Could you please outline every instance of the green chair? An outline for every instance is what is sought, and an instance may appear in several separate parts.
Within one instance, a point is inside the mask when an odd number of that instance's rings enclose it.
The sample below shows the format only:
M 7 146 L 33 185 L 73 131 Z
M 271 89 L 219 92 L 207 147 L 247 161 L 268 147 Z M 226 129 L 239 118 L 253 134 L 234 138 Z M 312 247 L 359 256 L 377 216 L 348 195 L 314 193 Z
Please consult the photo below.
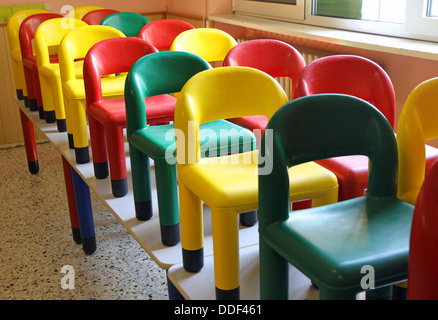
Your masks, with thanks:
M 126 80 L 125 89 L 125 99 L 127 123 L 127 133 L 129 145 L 132 177 L 136 216 L 139 220 L 149 220 L 152 215 L 150 172 L 149 158 L 154 159 L 159 215 L 161 230 L 162 243 L 169 246 L 177 244 L 180 240 L 179 217 L 175 149 L 175 136 L 176 132 L 173 124 L 167 125 L 148 126 L 146 118 L 145 98 L 157 95 L 180 92 L 186 81 L 199 72 L 211 68 L 209 63 L 195 54 L 184 52 L 163 51 L 151 54 L 141 58 L 132 66 Z M 227 121 L 222 120 L 208 123 L 202 127 L 201 134 L 205 140 L 201 151 L 206 156 L 211 154 L 215 156 L 220 155 L 222 151 L 236 150 L 240 152 L 254 150 L 256 141 L 255 137 L 251 132 Z M 221 137 L 221 130 L 239 134 L 240 139 L 231 139 L 234 145 Z M 213 141 L 209 138 L 214 136 Z
M 113 27 L 121 31 L 128 37 L 136 37 L 144 25 L 148 24 L 151 21 L 144 16 L 138 13 L 132 12 L 118 12 L 109 15 L 103 18 L 100 25 L 104 25 Z
M 265 150 L 266 134 L 273 134 L 273 142 L 264 160 L 273 162 L 272 171 L 268 174 L 259 176 L 260 277 L 260 299 L 288 299 L 288 261 L 320 288 L 320 299 L 354 299 L 357 293 L 369 289 L 378 288 L 367 292 L 367 295 L 382 298 L 390 296 L 393 283 L 407 279 L 410 232 L 414 207 L 406 202 L 397 199 L 397 180 L 398 160 L 396 140 L 391 126 L 381 113 L 366 101 L 351 96 L 334 94 L 320 94 L 292 100 L 277 111 L 266 128 L 261 150 Z M 294 212 L 290 216 L 289 205 L 289 180 L 287 168 L 304 162 L 345 155 L 361 154 L 369 157 L 370 163 L 367 195 L 324 206 Z

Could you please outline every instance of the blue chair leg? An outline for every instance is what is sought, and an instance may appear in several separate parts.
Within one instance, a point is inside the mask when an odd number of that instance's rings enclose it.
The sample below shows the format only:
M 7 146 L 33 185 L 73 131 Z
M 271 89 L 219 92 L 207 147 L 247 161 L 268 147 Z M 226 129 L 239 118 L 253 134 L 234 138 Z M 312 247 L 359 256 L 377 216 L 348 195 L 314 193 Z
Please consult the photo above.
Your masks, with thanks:
M 71 168 L 77 209 L 81 236 L 83 249 L 86 254 L 91 254 L 95 252 L 96 248 L 96 244 L 94 224 L 92 212 L 91 200 L 90 195 L 90 191 L 88 186 L 79 175 L 73 168 Z

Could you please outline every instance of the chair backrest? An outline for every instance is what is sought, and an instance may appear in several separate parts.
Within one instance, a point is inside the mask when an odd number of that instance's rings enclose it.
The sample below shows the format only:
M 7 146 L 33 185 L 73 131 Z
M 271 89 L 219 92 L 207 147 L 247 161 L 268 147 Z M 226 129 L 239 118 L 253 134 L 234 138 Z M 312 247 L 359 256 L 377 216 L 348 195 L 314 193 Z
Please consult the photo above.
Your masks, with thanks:
M 303 70 L 297 82 L 294 91 L 294 98 L 315 94 L 328 93 L 336 93 L 352 95 L 367 101 L 371 103 L 379 109 L 385 116 L 395 130 L 395 122 L 396 102 L 394 89 L 391 80 L 383 68 L 376 63 L 363 57 L 352 55 L 334 55 L 317 59 L 307 65 Z
M 399 117 L 397 132 L 397 138 L 399 153 L 399 178 L 398 194 L 399 198 L 414 205 L 417 199 L 418 193 L 423 183 L 425 176 L 425 163 L 426 159 L 425 142 L 432 139 L 438 138 L 438 124 L 436 120 L 438 116 L 438 109 L 436 106 L 438 103 L 438 78 L 432 78 L 421 83 L 411 92 L 406 100 Z
M 288 77 L 291 81 L 291 90 L 306 64 L 304 59 L 300 52 L 290 45 L 282 41 L 271 39 L 255 39 L 242 42 L 238 44 L 229 51 L 223 62 L 223 66 L 245 66 L 255 68 L 265 72 L 274 77 Z
M 62 84 L 66 81 L 76 79 L 75 65 L 74 62 L 78 59 L 84 59 L 86 55 L 93 45 L 100 41 L 111 38 L 122 37 L 126 36 L 120 31 L 114 28 L 108 26 L 92 25 L 83 28 L 79 28 L 72 30 L 63 37 L 59 49 L 59 58 L 61 78 Z
M 367 196 L 395 197 L 397 190 L 397 147 L 394 133 L 389 123 L 382 113 L 366 101 L 349 95 L 331 94 L 319 94 L 296 99 L 291 101 L 279 109 L 269 122 L 262 139 L 260 151 L 265 163 L 271 164 L 272 170 L 267 174 L 259 174 L 259 207 L 263 214 L 259 220 L 272 222 L 287 217 L 289 210 L 289 180 L 287 168 L 303 163 L 332 157 L 359 154 L 366 155 L 370 160 Z M 258 165 L 260 173 L 262 165 Z
M 32 42 L 35 36 L 36 31 L 40 24 L 45 21 L 51 19 L 58 18 L 62 18 L 62 16 L 58 14 L 50 13 L 42 13 L 38 14 L 32 15 L 23 20 L 22 24 L 21 24 L 19 32 L 19 36 L 21 51 L 23 59 L 26 58 L 34 58 L 34 51 L 32 47 Z
M 186 30 L 195 29 L 193 25 L 187 22 L 182 20 L 172 19 L 163 19 L 159 20 L 153 21 L 145 25 L 140 31 L 137 36 L 142 39 L 149 42 L 156 47 L 159 51 L 165 50 L 169 50 L 175 38 L 181 33 Z
M 73 13 L 74 14 L 73 18 L 81 20 L 87 13 L 95 10 L 99 10 L 104 9 L 104 8 L 97 6 L 80 6 L 82 7 L 78 7 L 74 8 Z M 70 12 L 69 15 L 71 14 Z
M 199 56 L 185 52 L 180 52 L 164 51 L 146 55 L 135 62 L 128 74 L 125 84 L 125 97 L 128 138 L 130 133 L 143 128 L 147 126 L 145 106 L 145 98 L 157 95 L 179 92 L 188 80 L 197 73 L 211 68 L 210 64 Z
M 122 37 L 103 40 L 95 44 L 88 52 L 85 58 L 83 73 L 86 97 L 87 104 L 102 100 L 101 77 L 105 75 L 128 72 L 136 61 L 147 54 L 153 53 L 158 51 L 154 46 L 143 40 L 132 37 Z
M 270 119 L 277 110 L 288 101 L 287 95 L 275 79 L 260 70 L 247 67 L 222 67 L 200 73 L 189 80 L 179 95 L 175 110 L 175 128 L 183 131 L 186 140 L 177 141 L 176 147 L 182 150 L 186 145 L 188 151 L 184 153 L 186 159 L 181 159 L 177 152 L 177 161 L 183 165 L 200 161 L 200 144 L 199 132 L 197 128 L 193 141 L 189 141 L 189 128 L 187 124 L 191 121 L 198 129 L 200 124 L 211 121 L 238 117 L 242 116 L 263 115 Z M 196 141 L 195 149 L 188 146 Z M 189 153 L 190 149 L 197 154 Z
M 138 13 L 132 12 L 118 12 L 109 15 L 103 18 L 100 25 L 110 26 L 115 28 L 123 32 L 127 36 L 137 37 L 137 36 L 140 31 L 142 27 L 150 22 L 146 17 Z
M 53 18 L 45 21 L 41 23 L 37 30 L 35 34 L 35 50 L 37 57 L 37 62 L 39 67 L 45 66 L 50 64 L 50 53 L 51 48 L 59 46 L 63 38 L 67 33 L 76 28 L 88 26 L 89 25 L 79 19 L 67 18 Z
M 84 21 L 90 25 L 100 25 L 101 22 L 103 18 L 110 14 L 116 13 L 120 11 L 112 9 L 100 9 L 98 10 L 94 10 L 87 13 L 83 16 L 82 21 Z
M 437 234 L 438 227 L 438 161 L 435 161 L 427 173 L 416 202 L 411 231 L 409 255 L 408 282 L 408 299 L 413 300 L 438 300 L 438 232 Z
M 188 30 L 181 33 L 177 36 L 171 46 L 170 50 L 175 51 L 181 51 L 190 52 L 198 55 L 207 61 L 211 62 L 216 61 L 223 61 L 226 55 L 238 42 L 229 34 L 221 30 L 213 28 L 195 28 L 197 29 Z

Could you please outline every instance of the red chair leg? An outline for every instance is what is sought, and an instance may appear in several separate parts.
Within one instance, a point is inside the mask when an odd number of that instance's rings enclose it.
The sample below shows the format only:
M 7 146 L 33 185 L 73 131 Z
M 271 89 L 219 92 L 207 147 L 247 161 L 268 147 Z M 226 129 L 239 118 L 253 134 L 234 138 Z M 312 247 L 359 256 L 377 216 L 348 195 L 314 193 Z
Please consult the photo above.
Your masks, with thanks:
M 98 121 L 92 117 L 88 115 L 88 119 L 90 134 L 90 143 L 92 154 L 95 178 L 100 179 L 104 179 L 109 176 L 108 161 L 108 154 L 107 154 L 105 130 L 104 126 Z
M 28 163 L 28 166 L 30 173 L 35 174 L 39 171 L 38 157 L 37 153 L 34 126 L 32 122 L 20 108 L 20 115 L 25 146 L 27 159 Z
M 77 210 L 74 191 L 72 178 L 71 167 L 67 160 L 61 155 L 62 160 L 64 175 L 66 190 L 69 210 L 73 239 L 77 244 L 81 244 L 81 238 Z
M 120 197 L 124 196 L 128 191 L 125 152 L 123 133 L 123 128 L 117 125 L 111 124 L 105 124 L 105 129 L 107 141 L 112 141 L 108 146 L 108 152 L 110 172 L 112 189 L 114 196 Z

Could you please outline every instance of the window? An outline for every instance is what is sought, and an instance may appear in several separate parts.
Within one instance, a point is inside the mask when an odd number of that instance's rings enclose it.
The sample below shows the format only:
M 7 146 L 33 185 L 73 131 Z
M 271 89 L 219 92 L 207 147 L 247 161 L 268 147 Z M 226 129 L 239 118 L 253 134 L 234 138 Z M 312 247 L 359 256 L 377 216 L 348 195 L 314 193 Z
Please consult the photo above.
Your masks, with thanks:
M 410 38 L 438 41 L 438 0 L 234 0 L 234 8 L 236 13 L 252 15 L 267 18 L 348 30 Z

